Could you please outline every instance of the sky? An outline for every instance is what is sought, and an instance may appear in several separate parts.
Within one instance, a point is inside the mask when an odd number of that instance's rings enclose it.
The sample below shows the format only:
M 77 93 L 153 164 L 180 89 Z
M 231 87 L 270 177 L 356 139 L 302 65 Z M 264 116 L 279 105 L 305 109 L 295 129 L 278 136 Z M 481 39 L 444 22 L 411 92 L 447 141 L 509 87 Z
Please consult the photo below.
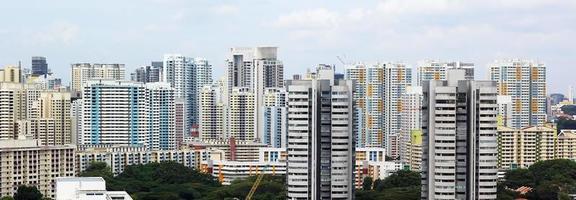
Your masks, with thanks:
M 279 59 L 284 62 L 286 78 L 296 73 L 302 73 L 320 63 L 336 65 L 338 71 L 343 71 L 343 64 L 337 57 L 341 58 L 344 63 L 369 62 L 402 62 L 414 68 L 420 60 L 447 60 L 471 62 L 476 63 L 477 79 L 488 79 L 487 65 L 495 60 L 515 58 L 537 60 L 547 65 L 549 92 L 567 92 L 569 85 L 575 85 L 576 59 L 576 0 L 380 0 L 342 1 L 292 0 L 288 1 L 270 0 L 248 0 L 236 1 L 214 0 L 114 0 L 83 1 L 73 0 L 21 0 L 3 2 L 0 9 L 0 66 L 17 64 L 20 60 L 24 66 L 29 66 L 31 56 L 46 56 L 51 70 L 66 82 L 70 79 L 70 64 L 79 62 L 124 63 L 127 68 L 127 76 L 135 68 L 163 58 L 164 53 L 178 53 L 193 57 L 204 57 L 212 62 L 215 76 L 221 76 L 225 70 L 224 63 L 231 47 L 244 46 L 279 46 Z

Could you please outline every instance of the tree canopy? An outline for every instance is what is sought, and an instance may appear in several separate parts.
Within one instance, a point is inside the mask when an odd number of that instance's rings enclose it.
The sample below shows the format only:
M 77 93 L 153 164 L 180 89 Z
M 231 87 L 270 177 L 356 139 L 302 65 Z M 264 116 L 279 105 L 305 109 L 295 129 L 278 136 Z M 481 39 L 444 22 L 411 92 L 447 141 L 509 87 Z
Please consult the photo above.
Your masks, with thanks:
M 43 195 L 42 194 L 35 186 L 32 186 L 20 185 L 17 190 L 17 191 L 14 195 L 14 200 L 42 200 Z
M 509 199 L 503 197 L 509 197 L 510 193 L 504 188 L 516 189 L 522 186 L 527 186 L 533 188 L 532 192 L 527 194 L 526 198 L 531 199 L 561 199 L 567 197 L 568 194 L 576 193 L 576 162 L 565 159 L 559 159 L 555 160 L 541 161 L 534 164 L 527 169 L 517 169 L 506 172 L 505 181 L 501 183 L 502 185 L 498 187 L 499 191 L 499 199 Z M 518 193 L 513 195 L 518 196 Z
M 420 199 L 421 181 L 420 183 L 421 177 L 420 173 L 412 171 L 406 170 L 401 170 L 392 174 L 384 180 L 378 179 L 374 181 L 372 190 L 357 190 L 355 195 L 356 199 L 361 200 L 391 200 L 398 199 L 413 200 Z

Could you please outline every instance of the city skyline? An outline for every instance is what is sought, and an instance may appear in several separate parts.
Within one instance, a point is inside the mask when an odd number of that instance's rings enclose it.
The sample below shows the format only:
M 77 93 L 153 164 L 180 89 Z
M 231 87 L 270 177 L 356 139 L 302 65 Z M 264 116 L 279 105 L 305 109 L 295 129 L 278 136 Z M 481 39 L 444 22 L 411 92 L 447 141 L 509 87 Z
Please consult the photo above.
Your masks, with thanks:
M 178 53 L 193 57 L 204 57 L 213 63 L 215 78 L 221 76 L 226 67 L 225 62 L 229 48 L 241 46 L 279 46 L 279 58 L 286 67 L 285 77 L 302 72 L 320 63 L 335 64 L 341 73 L 344 69 L 337 56 L 349 64 L 362 61 L 403 62 L 414 69 L 418 62 L 430 59 L 446 61 L 461 61 L 474 63 L 477 69 L 476 79 L 488 81 L 488 65 L 495 60 L 514 58 L 539 60 L 549 67 L 549 92 L 567 93 L 568 85 L 575 84 L 562 71 L 569 68 L 572 61 L 569 55 L 576 53 L 572 47 L 576 41 L 570 40 L 576 29 L 571 25 L 576 19 L 570 12 L 576 7 L 576 3 L 568 1 L 492 1 L 488 2 L 470 1 L 466 2 L 444 1 L 431 3 L 413 0 L 367 1 L 351 3 L 332 3 L 326 6 L 321 0 L 302 3 L 293 2 L 249 1 L 240 3 L 228 1 L 195 1 L 191 2 L 178 0 L 162 1 L 152 0 L 141 2 L 85 3 L 62 0 L 54 2 L 9 2 L 0 20 L 7 28 L 0 28 L 0 36 L 4 38 L 0 43 L 0 65 L 17 65 L 19 60 L 28 68 L 32 56 L 45 56 L 50 69 L 67 83 L 71 64 L 81 62 L 125 63 L 127 72 L 132 72 L 135 68 L 159 60 L 167 53 Z M 43 18 L 26 17 L 18 13 L 25 10 Z M 257 11 L 262 15 L 246 15 Z M 17 15 L 20 20 L 11 20 Z

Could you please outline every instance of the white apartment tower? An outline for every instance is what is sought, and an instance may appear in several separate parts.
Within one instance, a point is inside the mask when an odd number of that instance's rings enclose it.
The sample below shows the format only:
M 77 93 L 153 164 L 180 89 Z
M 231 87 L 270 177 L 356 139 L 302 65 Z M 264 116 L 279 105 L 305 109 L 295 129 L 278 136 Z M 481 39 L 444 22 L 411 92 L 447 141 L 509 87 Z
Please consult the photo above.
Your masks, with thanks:
M 401 101 L 402 109 L 400 113 L 400 120 L 402 123 L 400 130 L 400 156 L 401 160 L 410 165 L 412 170 L 419 170 L 421 161 L 421 140 L 419 135 L 421 135 L 422 105 L 422 87 L 416 86 L 411 86 L 406 89 L 406 93 L 402 94 Z
M 288 134 L 287 147 L 288 151 L 287 172 L 287 199 L 297 200 L 312 199 L 353 199 L 354 183 L 354 140 L 352 131 L 353 125 L 353 88 L 352 81 L 342 80 L 334 80 L 333 76 L 329 79 L 316 78 L 309 80 L 291 80 L 287 81 L 288 103 Z
M 436 80 L 424 83 L 423 96 L 423 149 L 422 172 L 422 199 L 496 199 L 497 187 L 497 126 L 496 118 L 498 106 L 496 102 L 497 94 L 497 86 L 495 81 L 479 81 L 465 80 L 465 70 L 452 70 L 448 72 L 446 81 Z
M 261 142 L 270 145 L 275 148 L 285 148 L 287 125 L 286 93 L 286 90 L 283 88 L 266 88 L 264 94 L 264 106 L 260 113 L 263 117 L 263 122 L 259 124 L 263 127 L 263 137 Z
M 534 61 L 522 60 L 507 60 L 505 61 L 497 61 L 490 65 L 490 75 L 492 80 L 498 82 L 498 91 L 500 95 L 507 95 L 511 96 L 513 105 L 512 114 L 512 128 L 522 128 L 534 126 L 542 126 L 546 121 L 546 65 Z
M 212 84 L 212 66 L 205 58 L 191 58 L 178 54 L 165 54 L 163 61 L 163 67 L 162 78 L 163 82 L 168 82 L 173 89 L 174 87 L 175 94 L 175 98 L 185 100 L 186 104 L 185 133 L 180 133 L 186 135 L 186 132 L 189 132 L 192 127 L 198 125 L 199 121 L 198 122 L 199 113 L 198 109 L 199 101 L 199 92 L 203 86 Z
M 85 85 L 82 94 L 80 128 L 78 135 L 79 144 L 112 144 L 138 146 L 145 146 L 150 149 L 155 150 L 170 150 L 176 148 L 175 133 L 175 120 L 174 91 L 168 84 L 162 83 L 152 83 L 146 84 L 128 81 L 94 80 L 96 81 L 88 81 Z
M 355 120 L 354 129 L 355 136 L 357 141 L 357 147 L 380 147 L 388 149 L 388 155 L 398 156 L 399 148 L 398 143 L 389 141 L 392 139 L 396 141 L 401 128 L 400 113 L 402 110 L 402 106 L 400 102 L 400 96 L 406 92 L 406 87 L 411 86 L 412 78 L 412 70 L 403 64 L 397 63 L 385 63 L 381 64 L 373 64 L 371 65 L 359 64 L 348 66 L 345 73 L 346 79 L 355 81 L 354 96 L 355 107 L 354 116 Z
M 474 80 L 474 63 L 456 62 L 448 62 L 428 60 L 429 61 L 423 61 L 418 64 L 417 73 L 417 82 L 418 86 L 423 86 L 425 81 L 434 80 L 446 80 L 447 71 L 450 69 L 461 69 L 465 70 L 465 80 Z
M 240 141 L 253 141 L 257 139 L 255 123 L 256 117 L 256 113 L 255 96 L 253 92 L 248 88 L 244 88 L 238 87 L 233 89 L 230 95 L 229 99 L 228 122 L 228 136 Z
M 80 92 L 85 82 L 92 79 L 102 79 L 123 80 L 125 77 L 125 64 L 102 64 L 94 63 L 96 64 L 84 63 L 71 64 L 71 73 L 72 78 L 71 83 L 71 90 L 76 93 Z
M 264 92 L 266 88 L 279 88 L 284 86 L 284 74 L 282 61 L 278 60 L 277 55 L 277 47 L 237 47 L 232 49 L 229 57 L 226 61 L 228 65 L 227 76 L 228 74 L 228 81 L 227 85 L 230 96 L 235 87 L 247 88 L 254 93 L 255 101 L 256 106 L 254 112 L 255 119 L 253 124 L 256 136 L 258 140 L 263 140 L 264 132 L 262 123 L 264 123 L 263 109 L 264 105 Z
M 228 88 L 222 88 L 216 85 L 208 85 L 204 86 L 200 92 L 200 103 L 199 108 L 200 114 L 199 135 L 200 139 L 205 141 L 210 140 L 225 139 L 226 137 L 226 112 L 226 107 L 221 96 L 221 90 L 225 90 Z

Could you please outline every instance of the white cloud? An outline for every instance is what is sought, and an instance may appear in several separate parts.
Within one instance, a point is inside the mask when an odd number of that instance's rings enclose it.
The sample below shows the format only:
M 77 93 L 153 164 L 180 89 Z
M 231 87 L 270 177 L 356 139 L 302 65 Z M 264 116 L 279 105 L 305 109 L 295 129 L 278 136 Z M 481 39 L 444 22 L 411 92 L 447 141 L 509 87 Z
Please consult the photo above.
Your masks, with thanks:
M 223 15 L 229 15 L 236 14 L 240 12 L 240 8 L 237 7 L 237 6 L 229 4 L 220 4 L 222 5 L 218 5 L 214 7 L 213 6 L 213 10 L 216 14 Z
M 277 27 L 293 29 L 326 29 L 333 28 L 337 27 L 340 20 L 341 20 L 337 13 L 328 10 L 323 8 L 319 8 L 321 9 L 317 9 L 300 11 L 281 16 L 273 22 L 273 25 Z
M 79 33 L 79 27 L 73 24 L 66 22 L 56 22 L 50 26 L 46 29 L 32 35 L 35 42 L 46 44 L 53 43 L 58 43 L 60 44 L 69 45 L 76 41 Z

